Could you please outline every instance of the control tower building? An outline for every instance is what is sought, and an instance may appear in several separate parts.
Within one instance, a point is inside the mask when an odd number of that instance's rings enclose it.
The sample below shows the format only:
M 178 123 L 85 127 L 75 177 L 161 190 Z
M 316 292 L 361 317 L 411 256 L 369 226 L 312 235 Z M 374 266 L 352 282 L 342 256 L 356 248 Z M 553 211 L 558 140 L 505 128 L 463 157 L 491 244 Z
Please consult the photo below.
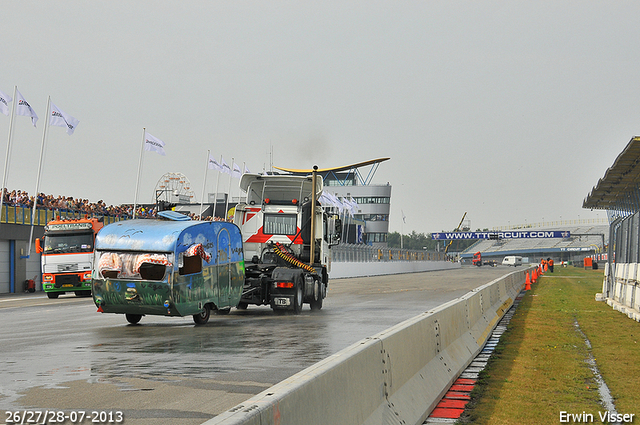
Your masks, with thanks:
M 372 181 L 380 164 L 391 158 L 381 158 L 341 167 L 322 169 L 318 169 L 317 173 L 323 177 L 324 191 L 342 200 L 355 201 L 358 206 L 350 213 L 344 213 L 343 224 L 343 242 L 357 244 L 361 243 L 379 247 L 387 247 L 387 238 L 389 230 L 389 220 L 392 186 L 388 183 L 381 185 L 373 185 Z M 279 170 L 298 175 L 309 175 L 314 170 L 304 170 L 273 167 Z

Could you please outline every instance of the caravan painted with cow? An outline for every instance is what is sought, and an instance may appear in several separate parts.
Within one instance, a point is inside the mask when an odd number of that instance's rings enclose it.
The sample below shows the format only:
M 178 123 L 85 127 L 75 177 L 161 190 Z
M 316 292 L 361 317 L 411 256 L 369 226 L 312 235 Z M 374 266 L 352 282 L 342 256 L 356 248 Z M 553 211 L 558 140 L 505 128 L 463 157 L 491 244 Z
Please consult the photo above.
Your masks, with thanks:
M 208 321 L 211 311 L 226 313 L 240 301 L 244 279 L 244 261 L 241 236 L 238 227 L 230 223 L 214 221 L 193 221 L 181 214 L 172 212 L 162 212 L 163 218 L 158 220 L 142 219 L 121 221 L 104 227 L 96 239 L 96 246 L 93 275 L 93 299 L 100 312 L 125 314 L 128 321 L 135 324 L 145 315 L 185 316 L 192 315 L 196 324 L 203 324 Z

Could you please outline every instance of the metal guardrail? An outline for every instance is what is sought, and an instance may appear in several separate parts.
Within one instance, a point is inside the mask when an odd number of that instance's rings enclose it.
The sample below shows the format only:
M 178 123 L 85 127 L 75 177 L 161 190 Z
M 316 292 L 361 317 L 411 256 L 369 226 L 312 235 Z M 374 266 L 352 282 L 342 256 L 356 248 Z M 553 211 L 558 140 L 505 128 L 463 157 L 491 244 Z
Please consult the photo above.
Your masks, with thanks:
M 59 217 L 62 219 L 79 219 L 85 217 L 85 215 L 92 216 L 103 216 L 99 214 L 90 214 L 80 211 L 74 211 L 54 210 L 42 208 L 37 208 L 35 214 L 34 221 L 34 225 L 39 226 L 44 226 L 50 221 Z M 33 210 L 29 207 L 3 205 L 0 217 L 0 223 L 23 225 L 31 225 L 31 219 Z M 104 224 L 110 224 L 124 219 L 120 217 L 108 216 L 104 216 Z
M 378 262 L 401 261 L 449 261 L 451 257 L 442 252 L 419 250 L 411 250 L 395 248 L 379 248 L 367 245 L 349 244 L 341 244 L 332 247 L 332 262 Z
M 441 252 L 392 248 L 379 248 L 367 245 L 355 244 L 341 244 L 332 247 L 332 261 L 337 262 L 380 262 L 403 261 L 451 261 L 451 256 Z M 37 207 L 34 219 L 34 226 L 45 226 L 48 222 L 57 218 L 66 219 L 80 219 L 86 215 L 93 216 L 102 216 L 98 214 L 90 214 L 80 211 L 74 211 L 54 210 Z M 15 206 L 3 205 L 0 217 L 0 223 L 23 225 L 31 225 L 32 208 L 21 206 Z M 110 216 L 103 216 L 105 225 L 126 219 L 125 218 Z

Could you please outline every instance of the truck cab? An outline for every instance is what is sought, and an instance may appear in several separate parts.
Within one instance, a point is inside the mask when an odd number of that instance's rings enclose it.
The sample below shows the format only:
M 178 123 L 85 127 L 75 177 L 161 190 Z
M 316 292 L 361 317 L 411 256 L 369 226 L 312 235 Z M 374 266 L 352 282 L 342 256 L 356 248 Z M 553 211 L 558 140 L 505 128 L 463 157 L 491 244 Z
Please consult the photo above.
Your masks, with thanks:
M 234 222 L 241 230 L 246 261 L 245 268 L 246 276 L 243 294 L 239 307 L 244 309 L 248 304 L 269 305 L 275 310 L 292 310 L 297 314 L 307 302 L 313 310 L 320 309 L 326 296 L 331 260 L 330 247 L 339 240 L 340 225 L 339 220 L 326 214 L 317 199 L 322 190 L 322 178 L 312 176 L 275 175 L 246 174 L 241 177 L 240 188 L 247 193 L 246 200 L 235 207 Z
M 78 296 L 91 296 L 91 276 L 92 262 L 96 235 L 103 226 L 102 219 L 84 217 L 86 218 L 80 219 L 62 220 L 58 218 L 47 223 L 44 236 L 36 240 L 36 252 L 41 254 L 42 288 L 49 298 L 57 298 L 61 294 L 68 292 L 73 292 Z

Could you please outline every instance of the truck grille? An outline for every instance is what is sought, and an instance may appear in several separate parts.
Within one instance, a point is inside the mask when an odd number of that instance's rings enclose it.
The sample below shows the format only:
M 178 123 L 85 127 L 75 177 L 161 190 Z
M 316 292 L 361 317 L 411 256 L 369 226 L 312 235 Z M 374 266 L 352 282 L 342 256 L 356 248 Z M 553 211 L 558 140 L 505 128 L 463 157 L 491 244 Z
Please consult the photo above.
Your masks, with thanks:
M 55 281 L 54 286 L 56 288 L 60 288 L 64 286 L 62 285 L 68 285 L 70 284 L 74 286 L 78 286 L 79 282 L 78 275 L 73 274 L 71 275 L 57 275 L 54 277 Z
M 69 264 L 58 264 L 58 272 L 76 272 L 79 270 L 78 263 L 73 263 Z

